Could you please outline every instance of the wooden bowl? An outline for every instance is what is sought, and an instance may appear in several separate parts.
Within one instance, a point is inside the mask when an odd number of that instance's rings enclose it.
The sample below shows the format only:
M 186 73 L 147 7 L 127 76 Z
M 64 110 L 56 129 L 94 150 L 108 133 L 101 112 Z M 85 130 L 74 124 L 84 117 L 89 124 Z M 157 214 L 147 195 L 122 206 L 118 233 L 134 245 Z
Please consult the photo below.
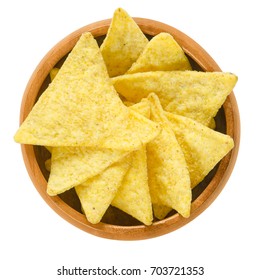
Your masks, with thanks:
M 228 97 L 216 117 L 216 129 L 231 136 L 234 140 L 235 146 L 231 152 L 227 155 L 193 191 L 193 197 L 191 214 L 189 218 L 183 218 L 173 210 L 164 220 L 156 221 L 150 226 L 145 226 L 141 224 L 133 218 L 115 208 L 110 207 L 103 219 L 99 224 L 94 225 L 88 222 L 84 215 L 82 214 L 79 201 L 73 189 L 58 196 L 52 197 L 46 194 L 47 180 L 49 175 L 44 164 L 45 160 L 50 156 L 44 147 L 28 145 L 22 145 L 22 151 L 25 164 L 31 179 L 39 193 L 49 206 L 63 218 L 75 226 L 91 234 L 105 238 L 121 240 L 137 240 L 150 238 L 162 235 L 173 231 L 183 226 L 191 221 L 206 209 L 215 199 L 219 194 L 225 185 L 231 174 L 236 160 L 239 147 L 240 133 L 240 126 L 239 113 L 236 101 L 233 92 Z M 103 40 L 108 30 L 111 19 L 101 21 L 82 27 L 66 37 L 51 49 L 45 56 L 34 71 L 25 91 L 21 105 L 20 122 L 23 122 L 41 94 L 45 90 L 49 83 L 49 72 L 55 66 L 61 65 L 68 54 L 74 46 L 82 33 L 87 31 L 91 32 L 100 44 Z M 174 28 L 165 24 L 152 20 L 140 18 L 134 18 L 141 29 L 149 38 L 161 32 L 167 32 L 173 35 L 176 41 L 182 46 L 192 65 L 193 69 L 205 71 L 222 71 L 217 64 L 203 48 L 185 34 Z

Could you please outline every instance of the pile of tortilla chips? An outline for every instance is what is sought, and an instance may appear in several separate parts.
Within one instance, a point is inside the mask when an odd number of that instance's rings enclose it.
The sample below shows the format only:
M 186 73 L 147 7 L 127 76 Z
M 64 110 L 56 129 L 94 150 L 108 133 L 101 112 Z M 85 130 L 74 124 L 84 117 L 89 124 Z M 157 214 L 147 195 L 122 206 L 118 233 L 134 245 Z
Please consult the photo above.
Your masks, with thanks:
M 91 224 L 99 223 L 110 205 L 114 206 L 127 213 L 146 225 L 151 225 L 155 218 L 162 219 L 173 209 L 184 217 L 189 217 L 191 209 L 192 191 L 216 165 L 234 146 L 233 138 L 214 130 L 214 117 L 237 82 L 237 77 L 231 73 L 215 72 L 207 73 L 192 70 L 190 63 L 183 50 L 169 33 L 161 33 L 155 36 L 149 41 L 135 22 L 123 9 L 119 8 L 115 12 L 108 33 L 100 47 L 91 33 L 84 32 L 60 69 L 53 69 L 50 74 L 52 80 L 16 133 L 15 140 L 19 143 L 44 146 L 51 152 L 51 157 L 45 164 L 50 173 L 46 191 L 50 196 L 57 195 L 74 188 L 78 196 L 87 219 Z

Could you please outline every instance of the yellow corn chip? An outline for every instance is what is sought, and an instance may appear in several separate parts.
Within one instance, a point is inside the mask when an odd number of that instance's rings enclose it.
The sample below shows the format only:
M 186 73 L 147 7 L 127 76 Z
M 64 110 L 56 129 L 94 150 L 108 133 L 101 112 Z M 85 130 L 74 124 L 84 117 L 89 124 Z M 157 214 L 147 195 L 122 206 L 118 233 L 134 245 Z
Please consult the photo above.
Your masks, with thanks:
M 56 195 L 68 190 L 75 186 L 83 183 L 90 178 L 95 176 L 100 173 L 108 167 L 114 163 L 120 160 L 129 153 L 120 150 L 104 149 L 96 149 L 84 147 L 52 147 L 51 170 L 47 186 L 47 193 L 50 195 Z
M 49 146 L 45 146 L 45 147 L 51 154 L 52 149 L 53 148 Z
M 174 113 L 192 118 L 201 123 L 208 126 L 212 119 L 216 114 L 235 85 L 237 81 L 237 77 L 233 74 L 229 73 L 217 72 L 180 71 L 156 71 L 154 72 L 150 72 L 130 74 L 126 74 L 112 79 L 114 86 L 118 92 L 128 100 L 134 102 L 139 102 L 142 98 L 147 97 L 149 93 L 153 92 L 157 94 L 164 109 Z
M 164 32 L 157 35 L 150 40 L 137 60 L 126 73 L 132 73 L 152 71 L 156 71 L 163 70 L 167 71 L 172 70 L 191 70 L 191 66 L 187 57 L 182 49 L 179 45 L 170 34 Z
M 183 151 L 188 167 L 190 173 L 191 183 L 192 188 L 202 181 L 205 177 L 224 156 L 234 147 L 234 143 L 233 139 L 229 136 L 213 130 L 189 118 L 181 116 L 166 112 L 166 116 L 171 123 L 172 124 L 172 128 L 181 147 Z
M 215 129 L 216 127 L 216 123 L 214 118 L 212 118 L 209 122 L 208 127 L 212 129 Z
M 164 219 L 169 213 L 172 209 L 172 208 L 162 205 L 158 204 L 153 204 L 153 212 L 155 217 L 160 220 Z
M 106 37 L 100 48 L 110 77 L 124 74 L 131 66 L 136 60 L 139 56 L 148 42 L 148 40 L 135 22 L 122 8 L 118 8 L 114 13 L 111 24 Z
M 132 152 L 132 163 L 115 197 L 112 202 L 112 205 L 116 207 L 134 217 L 146 225 L 151 225 L 153 218 L 152 207 L 148 184 L 147 166 L 146 153 L 146 149 L 147 148 L 143 147 L 136 151 Z
M 93 177 L 82 184 L 75 187 L 76 192 L 80 200 L 84 213 L 89 221 L 93 224 L 100 222 L 104 214 L 111 203 L 117 192 L 128 169 L 131 162 L 131 156 L 127 156 L 123 160 L 112 165 L 105 170 L 97 176 Z
M 123 102 L 125 105 L 126 106 L 128 107 L 134 105 L 135 103 L 125 100 Z
M 125 150 L 131 150 L 136 149 L 149 139 L 153 133 L 146 139 L 142 139 L 142 129 L 137 134 L 133 123 L 133 113 L 123 104 L 115 90 L 111 84 L 103 59 L 96 41 L 90 33 L 84 33 L 80 38 L 61 68 L 53 81 L 41 96 L 26 119 L 21 126 L 15 136 L 15 140 L 20 143 L 29 144 L 51 146 L 84 146 L 104 148 L 113 148 Z M 150 128 L 155 132 L 157 127 L 150 121 L 145 120 L 138 118 L 138 126 L 142 126 L 146 131 Z
M 159 123 L 162 128 L 161 132 L 154 140 L 147 144 L 148 174 L 151 198 L 153 204 L 158 204 L 167 206 L 174 209 L 184 217 L 189 217 L 190 213 L 191 197 L 191 192 L 189 172 L 187 166 L 183 153 L 176 139 L 170 123 L 166 117 L 160 104 L 159 100 L 155 94 L 150 94 L 148 98 L 151 104 L 151 119 Z
M 59 71 L 59 68 L 55 67 L 52 69 L 51 68 L 50 75 L 51 83 L 53 81 Z
M 46 170 L 50 172 L 51 168 L 51 159 L 47 159 L 45 162 L 45 166 Z

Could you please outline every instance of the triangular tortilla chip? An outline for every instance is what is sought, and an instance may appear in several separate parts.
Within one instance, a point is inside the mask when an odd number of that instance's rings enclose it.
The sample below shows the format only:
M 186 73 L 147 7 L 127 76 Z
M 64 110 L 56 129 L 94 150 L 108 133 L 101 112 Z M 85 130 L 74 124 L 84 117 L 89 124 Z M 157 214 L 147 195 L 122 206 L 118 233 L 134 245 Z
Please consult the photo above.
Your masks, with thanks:
M 149 191 L 147 170 L 146 149 L 147 148 L 143 147 L 138 150 L 131 153 L 132 157 L 132 163 L 122 182 L 122 184 L 119 188 L 117 193 L 111 204 L 116 207 L 134 217 L 146 225 L 152 224 L 153 217 L 151 199 Z
M 108 167 L 114 163 L 120 160 L 130 152 L 125 152 L 120 150 L 104 149 L 96 149 L 84 147 L 53 147 L 52 150 L 51 165 L 51 169 L 49 178 L 47 186 L 47 193 L 50 195 L 56 195 L 68 190 L 78 185 L 83 183 L 90 178 L 95 176 L 100 173 Z
M 103 148 L 113 148 L 125 150 L 134 150 L 141 146 L 143 141 L 141 134 L 136 133 L 134 124 L 132 124 L 132 114 L 122 102 L 111 84 L 103 59 L 96 41 L 90 33 L 84 33 L 80 38 L 61 68 L 55 78 L 39 99 L 28 116 L 19 129 L 15 136 L 15 140 L 20 143 L 29 144 L 51 146 L 85 146 Z M 142 124 L 142 119 L 139 119 L 139 125 L 144 127 L 149 130 L 149 126 L 153 130 L 155 126 L 150 121 L 150 125 L 146 119 Z
M 234 143 L 233 139 L 229 136 L 213 130 L 189 118 L 166 112 L 166 116 L 171 123 L 172 124 L 172 128 L 181 147 L 183 151 L 188 167 L 190 175 L 192 188 L 201 182 L 205 177 L 226 154 L 234 147 Z
M 170 123 L 164 114 L 164 112 L 160 104 L 158 97 L 154 94 L 150 94 L 148 98 L 151 104 L 151 119 L 159 123 L 162 128 L 161 132 L 154 140 L 147 144 L 148 169 L 148 173 L 150 192 L 153 204 L 158 204 L 167 206 L 174 209 L 184 217 L 189 217 L 190 213 L 191 197 L 191 192 L 189 172 L 187 166 L 183 153 L 176 139 Z
M 164 219 L 169 213 L 169 212 L 173 209 L 171 208 L 170 207 L 158 204 L 153 204 L 153 213 L 156 218 L 160 220 Z
M 53 68 L 52 68 L 49 75 L 50 75 L 50 78 L 51 82 L 52 82 L 58 73 L 59 72 L 59 68 L 55 67 Z
M 216 127 L 216 123 L 214 118 L 212 118 L 209 122 L 209 124 L 207 126 L 212 129 L 215 129 Z
M 87 218 L 90 223 L 95 224 L 100 222 L 104 214 L 114 198 L 131 163 L 131 156 L 127 156 L 123 160 L 112 165 L 105 170 L 97 176 L 93 177 L 82 184 L 75 187 L 76 192 L 80 200 L 83 211 Z
M 163 108 L 167 111 L 192 118 L 201 123 L 208 126 L 212 119 L 216 114 L 235 85 L 237 81 L 237 77 L 233 74 L 229 73 L 217 72 L 180 71 L 156 71 L 154 72 L 150 72 L 130 74 L 126 74 L 112 79 L 114 86 L 118 92 L 128 100 L 134 102 L 138 102 L 152 92 L 156 93 L 159 98 Z
M 139 56 L 148 42 L 148 40 L 136 23 L 122 8 L 118 8 L 114 13 L 111 24 L 105 39 L 100 48 L 106 64 L 110 78 L 111 77 L 124 74 L 131 66 L 136 60 Z
M 191 70 L 191 66 L 187 57 L 182 49 L 179 45 L 170 34 L 162 32 L 155 36 L 150 40 L 137 60 L 131 67 L 127 72 L 128 74 L 132 73 L 152 71 L 157 71 L 161 70 L 165 71 L 180 70 Z
M 46 160 L 45 161 L 45 166 L 46 170 L 50 172 L 51 168 L 51 159 L 50 158 Z

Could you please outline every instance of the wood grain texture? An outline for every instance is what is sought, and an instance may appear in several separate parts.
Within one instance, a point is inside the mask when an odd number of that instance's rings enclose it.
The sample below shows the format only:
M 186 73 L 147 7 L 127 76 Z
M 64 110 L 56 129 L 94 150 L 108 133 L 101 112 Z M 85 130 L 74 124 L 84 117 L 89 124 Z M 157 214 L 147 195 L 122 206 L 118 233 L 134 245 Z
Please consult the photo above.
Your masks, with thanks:
M 163 221 L 156 221 L 150 226 L 144 226 L 137 221 L 126 214 L 112 207 L 110 207 L 102 222 L 96 225 L 90 224 L 81 212 L 80 205 L 77 196 L 73 190 L 63 195 L 51 197 L 47 195 L 46 191 L 48 174 L 44 164 L 49 155 L 47 150 L 42 147 L 34 147 L 30 145 L 21 145 L 23 157 L 26 167 L 31 179 L 39 193 L 46 202 L 53 210 L 70 223 L 84 231 L 97 236 L 105 238 L 121 240 L 136 240 L 152 238 L 174 231 L 188 223 L 194 219 L 201 213 L 214 201 L 226 184 L 231 174 L 235 164 L 239 148 L 240 134 L 240 127 L 239 112 L 233 91 L 228 97 L 216 118 L 217 130 L 225 133 L 229 135 L 234 139 L 235 145 L 234 149 L 227 155 L 193 191 L 193 198 L 191 214 L 189 218 L 184 218 L 173 211 Z M 77 30 L 66 37 L 53 47 L 45 56 L 41 61 L 33 73 L 29 81 L 25 90 L 21 106 L 20 115 L 20 123 L 23 122 L 40 95 L 49 84 L 49 72 L 54 66 L 61 65 L 67 55 L 74 46 L 82 33 L 90 31 L 100 44 L 108 30 L 111 20 L 108 19 L 85 26 Z M 166 24 L 152 20 L 140 18 L 134 18 L 137 23 L 145 34 L 149 37 L 153 36 L 161 32 L 169 32 L 183 48 L 193 67 L 193 69 L 207 71 L 221 71 L 218 65 L 206 51 L 192 39 L 180 31 Z

